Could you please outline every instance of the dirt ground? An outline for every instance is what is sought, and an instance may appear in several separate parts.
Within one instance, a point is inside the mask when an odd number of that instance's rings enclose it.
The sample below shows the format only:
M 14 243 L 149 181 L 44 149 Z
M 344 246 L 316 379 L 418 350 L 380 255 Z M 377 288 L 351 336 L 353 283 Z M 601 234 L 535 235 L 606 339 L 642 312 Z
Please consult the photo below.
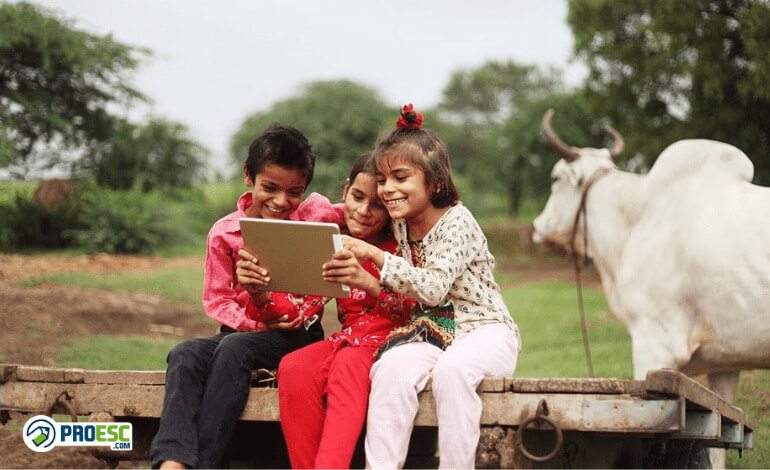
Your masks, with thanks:
M 31 256 L 0 254 L 0 362 L 48 366 L 53 364 L 62 345 L 67 338 L 97 334 L 115 335 L 176 336 L 188 338 L 213 334 L 216 325 L 206 319 L 201 308 L 170 303 L 157 296 L 138 293 L 95 291 L 56 285 L 43 285 L 32 287 L 17 287 L 13 281 L 59 272 L 87 272 L 97 274 L 124 272 L 139 272 L 163 268 L 200 266 L 202 259 L 196 257 L 167 259 L 155 257 L 119 256 L 100 254 L 69 257 L 55 256 Z M 47 453 L 38 454 L 28 450 L 21 440 L 18 422 L 13 426 L 0 426 L 0 468 L 107 468 L 103 462 L 93 457 L 85 450 L 74 448 L 59 448 Z M 574 272 L 568 263 L 552 266 L 517 266 L 504 268 L 515 273 L 515 284 L 551 279 L 574 280 Z M 586 275 L 586 285 L 598 286 L 598 277 L 591 269 Z M 327 331 L 334 331 L 336 320 L 333 315 L 327 315 L 324 323 Z M 147 466 L 147 462 L 138 462 L 133 465 Z M 122 463 L 120 467 L 131 467 L 131 464 Z
M 99 255 L 69 257 L 51 256 L 28 256 L 0 254 L 0 362 L 33 365 L 52 365 L 64 341 L 68 338 L 98 334 L 112 335 L 175 336 L 189 337 L 209 335 L 215 331 L 215 324 L 205 319 L 201 308 L 173 304 L 153 295 L 137 293 L 96 291 L 56 285 L 44 285 L 33 287 L 17 287 L 13 281 L 58 272 L 88 272 L 96 274 L 136 271 L 140 272 L 158 268 L 199 266 L 203 260 L 196 258 L 166 259 L 155 257 L 142 257 Z M 40 454 L 31 451 L 21 442 L 19 423 L 9 426 L 0 426 L 0 468 L 107 468 L 103 462 L 93 457 L 85 449 L 63 448 Z

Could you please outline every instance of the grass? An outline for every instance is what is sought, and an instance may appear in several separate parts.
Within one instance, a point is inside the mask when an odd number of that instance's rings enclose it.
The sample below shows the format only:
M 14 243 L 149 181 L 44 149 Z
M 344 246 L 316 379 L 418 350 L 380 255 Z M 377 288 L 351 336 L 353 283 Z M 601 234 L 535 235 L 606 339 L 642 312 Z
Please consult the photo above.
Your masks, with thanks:
M 727 467 L 732 468 L 770 468 L 770 370 L 742 372 L 736 405 L 746 411 L 752 423 L 754 432 L 754 449 L 743 453 L 743 457 L 739 458 L 737 452 L 727 451 Z
M 149 271 L 145 273 L 121 273 L 96 276 L 84 273 L 57 273 L 16 282 L 21 286 L 36 286 L 45 283 L 51 283 L 69 285 L 85 288 L 108 290 L 120 290 L 134 292 L 143 292 L 158 295 L 172 301 L 195 306 L 200 305 L 202 293 L 203 266 L 196 268 L 174 269 L 165 269 Z
M 180 339 L 150 339 L 142 337 L 132 337 L 118 338 L 107 336 L 97 335 L 83 338 L 76 338 L 69 341 L 67 346 L 60 353 L 56 365 L 60 367 L 74 367 L 90 369 L 148 370 L 164 370 L 166 366 L 165 359 L 171 347 L 178 343 Z
M 564 282 L 541 282 L 505 289 L 504 298 L 521 331 L 523 346 L 523 351 L 519 359 L 516 375 L 523 377 L 587 377 L 588 373 L 581 332 L 574 285 Z M 591 355 L 596 377 L 632 378 L 630 338 L 623 325 L 610 314 L 602 292 L 584 288 L 584 300 Z

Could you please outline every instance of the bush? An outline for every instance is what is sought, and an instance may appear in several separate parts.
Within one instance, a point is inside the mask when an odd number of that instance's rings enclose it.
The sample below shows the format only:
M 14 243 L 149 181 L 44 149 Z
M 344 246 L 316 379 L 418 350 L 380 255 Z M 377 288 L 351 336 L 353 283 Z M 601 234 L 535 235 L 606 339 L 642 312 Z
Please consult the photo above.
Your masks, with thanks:
M 89 252 L 128 253 L 151 254 L 159 247 L 171 241 L 181 228 L 174 227 L 172 206 L 161 192 L 144 192 L 137 188 L 125 191 L 114 191 L 93 186 L 84 189 L 76 196 L 81 228 L 68 231 L 77 245 Z
M 0 249 L 5 250 L 24 248 L 62 248 L 71 244 L 72 240 L 68 232 L 79 227 L 79 221 L 77 216 L 77 209 L 72 201 L 68 201 L 56 208 L 46 208 L 30 200 L 28 196 L 17 195 L 12 203 L 0 204 Z

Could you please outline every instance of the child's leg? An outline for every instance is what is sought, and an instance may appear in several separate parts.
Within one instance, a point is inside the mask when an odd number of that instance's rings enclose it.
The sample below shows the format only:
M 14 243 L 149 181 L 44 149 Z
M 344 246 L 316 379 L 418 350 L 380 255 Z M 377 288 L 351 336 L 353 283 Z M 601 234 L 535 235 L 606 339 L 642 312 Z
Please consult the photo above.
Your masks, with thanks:
M 151 445 L 150 456 L 153 467 L 157 467 L 162 462 L 168 460 L 180 461 L 189 467 L 195 466 L 198 458 L 198 444 L 196 424 L 209 366 L 216 347 L 227 333 L 207 338 L 196 338 L 182 342 L 173 347 L 167 357 L 168 368 L 166 373 L 164 401 L 158 431 Z
M 334 354 L 333 345 L 330 341 L 320 341 L 286 355 L 279 364 L 279 404 L 281 425 L 286 443 L 292 468 L 311 468 L 314 464 L 324 424 L 323 394 L 331 355 Z
M 328 380 L 326 388 L 327 404 L 326 418 L 323 425 L 323 431 L 315 462 L 315 468 L 349 468 L 357 442 L 365 421 L 371 381 L 369 375 L 374 359 L 373 355 L 376 349 L 372 347 L 342 347 L 335 355 L 328 374 Z
M 374 364 L 371 371 L 371 388 L 367 421 L 367 432 L 365 441 L 366 461 L 367 468 L 382 469 L 403 468 L 415 417 L 419 408 L 417 394 L 424 389 L 430 376 L 430 372 L 444 351 L 432 345 L 420 342 L 399 345 L 385 352 Z
M 323 331 L 316 323 L 308 332 L 303 329 L 290 332 L 275 331 L 257 332 L 243 332 L 232 334 L 225 338 L 217 348 L 212 359 L 209 377 L 201 403 L 201 409 L 198 427 L 198 440 L 199 460 L 197 466 L 207 468 L 222 468 L 226 449 L 241 414 L 248 398 L 252 370 L 257 368 L 276 369 L 284 355 L 308 344 L 323 338 Z
M 440 468 L 474 468 L 476 450 L 479 441 L 482 401 L 476 390 L 484 376 L 511 377 L 515 370 L 519 348 L 518 335 L 504 324 L 491 324 L 479 327 L 456 340 L 444 353 L 437 362 L 432 373 L 432 388 L 436 403 L 439 431 Z

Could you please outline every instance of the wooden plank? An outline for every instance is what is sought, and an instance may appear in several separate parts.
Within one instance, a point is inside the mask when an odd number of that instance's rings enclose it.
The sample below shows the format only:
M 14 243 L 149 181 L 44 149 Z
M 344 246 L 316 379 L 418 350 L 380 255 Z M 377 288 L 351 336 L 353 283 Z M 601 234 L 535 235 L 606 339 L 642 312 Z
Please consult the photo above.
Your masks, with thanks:
M 626 395 L 611 396 L 605 395 L 544 394 L 482 393 L 483 407 L 481 425 L 508 425 L 517 426 L 534 415 L 540 400 L 545 399 L 550 412 L 549 417 L 555 421 L 562 430 L 579 431 L 632 433 L 675 433 L 684 427 L 684 401 L 675 399 L 661 400 L 639 400 Z M 431 393 L 424 392 L 419 395 L 420 405 L 415 424 L 419 426 L 437 426 L 434 398 Z
M 83 383 L 83 378 L 84 370 L 75 368 L 54 368 L 34 366 L 28 366 L 18 365 L 11 380 L 31 382 L 77 383 Z
M 572 393 L 605 394 L 619 394 L 640 395 L 644 390 L 643 381 L 628 380 L 612 378 L 513 378 L 506 380 L 505 390 L 521 393 Z
M 540 399 L 547 400 L 552 418 L 565 430 L 659 433 L 676 431 L 681 428 L 678 400 L 659 400 L 643 401 L 626 396 L 610 397 L 605 395 L 525 394 L 486 392 L 481 394 L 484 406 L 481 423 L 487 425 L 517 425 L 534 414 Z M 86 415 L 97 412 L 108 412 L 114 416 L 159 417 L 162 407 L 164 388 L 157 385 L 61 384 L 22 382 L 10 382 L 0 386 L 0 408 L 31 413 L 44 413 L 63 391 L 70 395 L 73 409 L 79 415 Z M 252 388 L 241 419 L 252 421 L 279 421 L 277 388 Z M 429 391 L 420 394 L 421 407 L 415 423 L 419 426 L 437 426 L 434 398 Z
M 106 412 L 116 417 L 126 416 L 137 417 L 159 417 L 162 410 L 162 404 L 165 391 L 161 385 L 111 384 L 68 384 L 29 382 L 9 382 L 0 385 L 0 409 L 4 409 L 27 413 L 45 413 L 60 395 L 65 392 L 71 397 L 71 405 L 76 414 L 83 415 L 99 412 Z M 242 419 L 260 421 L 279 421 L 277 388 L 251 388 Z
M 0 364 L 0 384 L 11 380 L 15 377 L 15 372 L 18 366 L 14 364 Z
M 156 385 L 165 385 L 165 371 L 131 371 L 109 370 L 86 370 L 83 375 L 83 383 L 118 384 Z
M 684 398 L 693 405 L 698 408 L 715 411 L 723 417 L 752 429 L 749 418 L 744 411 L 730 403 L 706 387 L 677 371 L 669 369 L 653 370 L 648 373 L 645 382 L 645 388 L 648 393 L 656 395 L 678 396 Z

